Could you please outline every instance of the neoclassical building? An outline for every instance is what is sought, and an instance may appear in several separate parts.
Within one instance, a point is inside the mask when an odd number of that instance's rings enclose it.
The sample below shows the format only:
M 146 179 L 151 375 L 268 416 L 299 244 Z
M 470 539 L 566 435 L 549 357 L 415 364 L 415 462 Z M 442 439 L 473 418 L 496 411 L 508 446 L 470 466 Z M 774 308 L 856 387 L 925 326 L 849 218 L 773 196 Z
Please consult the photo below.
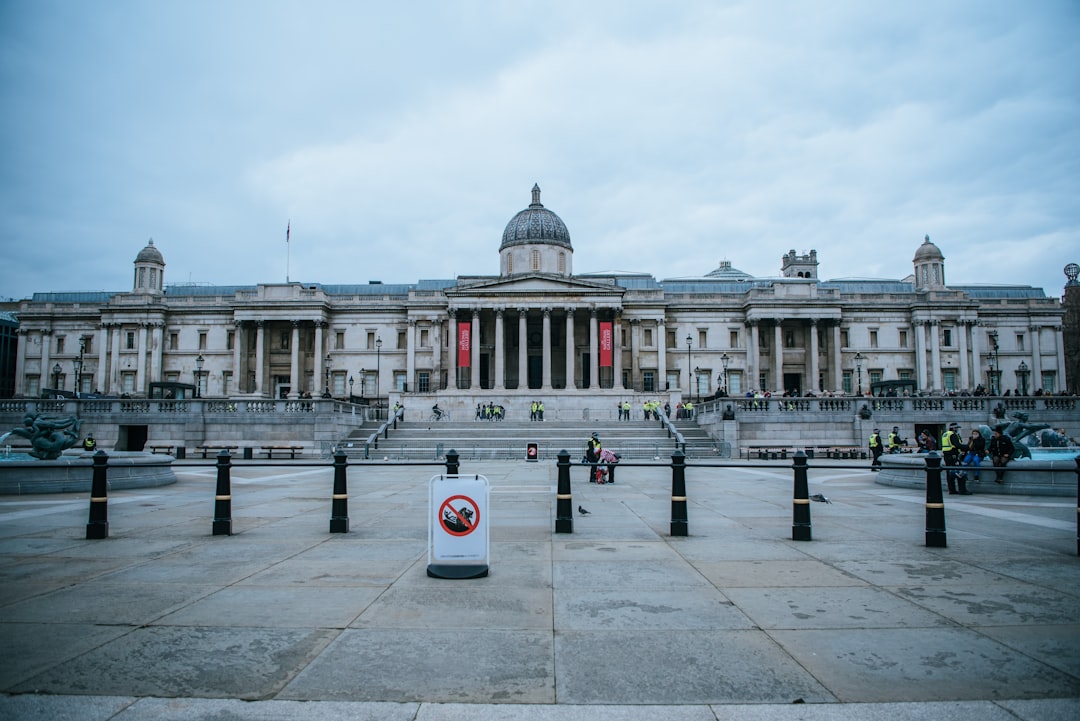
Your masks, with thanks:
M 910 276 L 894 280 L 820 280 L 817 252 L 781 254 L 780 277 L 754 278 L 725 261 L 700 277 L 658 280 L 649 274 L 574 274 L 571 235 L 560 217 L 543 205 L 536 185 L 529 206 L 512 216 L 500 240 L 498 274 L 396 284 L 269 283 L 247 286 L 166 285 L 164 256 L 152 240 L 136 255 L 130 291 L 71 293 L 40 292 L 19 304 L 15 395 L 34 397 L 47 388 L 139 397 L 159 382 L 195 383 L 203 396 L 278 398 L 302 395 L 427 400 L 431 397 L 464 406 L 488 400 L 513 406 L 540 397 L 707 397 L 723 386 L 734 396 L 754 390 L 858 393 L 881 381 L 898 381 L 920 393 L 966 392 L 981 386 L 999 393 L 1058 392 L 1064 388 L 1063 307 L 1040 288 L 1005 284 L 948 285 L 943 253 L 928 237 L 914 247 Z

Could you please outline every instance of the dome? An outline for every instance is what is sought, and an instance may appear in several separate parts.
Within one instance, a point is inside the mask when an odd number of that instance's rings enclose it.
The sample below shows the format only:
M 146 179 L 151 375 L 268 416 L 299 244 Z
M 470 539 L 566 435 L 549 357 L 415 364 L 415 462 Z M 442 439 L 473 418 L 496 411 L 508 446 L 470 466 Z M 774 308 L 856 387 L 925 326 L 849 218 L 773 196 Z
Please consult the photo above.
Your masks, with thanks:
M 939 248 L 931 242 L 928 235 L 926 235 L 923 243 L 917 250 L 913 260 L 916 263 L 933 260 L 942 261 L 944 257 Z
M 726 260 L 722 260 L 717 268 L 707 273 L 705 277 L 729 281 L 744 281 L 753 279 L 751 275 L 740 270 L 733 268 L 730 261 Z
M 164 265 L 165 263 L 162 255 L 159 250 L 154 247 L 154 243 L 151 237 L 146 247 L 141 250 L 134 261 L 136 264 L 143 263 L 154 263 Z
M 532 192 L 532 202 L 529 207 L 519 212 L 510 221 L 505 228 L 500 251 L 510 246 L 532 243 L 544 243 L 562 246 L 572 250 L 569 233 L 560 217 L 540 204 L 540 189 L 535 183 Z

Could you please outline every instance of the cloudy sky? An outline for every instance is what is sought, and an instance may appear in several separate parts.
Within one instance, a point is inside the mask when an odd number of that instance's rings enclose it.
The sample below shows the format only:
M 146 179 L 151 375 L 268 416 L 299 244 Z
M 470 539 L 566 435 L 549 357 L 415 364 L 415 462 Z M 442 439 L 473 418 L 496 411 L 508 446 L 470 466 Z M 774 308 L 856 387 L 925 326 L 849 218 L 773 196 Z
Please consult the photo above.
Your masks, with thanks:
M 575 271 L 640 270 L 661 278 L 703 275 L 725 260 L 756 276 L 777 276 L 784 252 L 818 250 L 821 278 L 904 278 L 924 234 L 942 248 L 949 283 L 1026 283 L 1060 296 L 1065 263 L 1080 260 L 1080 8 L 1076 0 L 934 2 L 647 0 L 333 2 L 329 0 L 0 0 L 0 230 L 3 240 L 0 298 L 24 298 L 36 291 L 131 289 L 133 259 L 151 236 L 167 261 L 166 283 L 254 284 L 259 282 L 386 283 L 497 272 L 500 237 L 509 218 L 528 205 L 534 182 L 571 231 Z

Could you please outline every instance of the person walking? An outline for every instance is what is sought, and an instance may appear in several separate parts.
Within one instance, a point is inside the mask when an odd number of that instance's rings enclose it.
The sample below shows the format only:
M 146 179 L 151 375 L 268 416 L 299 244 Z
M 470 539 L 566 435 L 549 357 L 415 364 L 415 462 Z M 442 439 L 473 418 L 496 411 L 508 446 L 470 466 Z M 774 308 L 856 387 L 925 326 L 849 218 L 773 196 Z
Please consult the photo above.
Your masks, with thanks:
M 966 446 L 966 451 L 962 463 L 966 466 L 975 466 L 973 481 L 978 482 L 980 479 L 980 467 L 982 458 L 986 455 L 986 442 L 982 435 L 977 429 L 973 429 Z
M 949 494 L 971 495 L 966 486 L 966 473 L 962 474 L 956 470 L 960 460 L 960 454 L 963 444 L 962 439 L 957 431 L 960 427 L 955 423 L 951 423 L 941 438 L 941 447 L 943 458 L 943 464 L 946 468 L 946 479 Z
M 598 465 L 601 449 L 601 443 L 597 432 L 593 432 L 587 442 L 585 459 L 590 466 L 590 471 L 589 482 L 596 482 L 597 479 Z
M 869 446 L 872 456 L 872 470 L 876 471 L 880 470 L 881 463 L 880 458 L 884 450 L 883 443 L 880 434 L 879 428 L 874 428 L 872 433 L 869 438 Z
M 993 431 L 992 437 L 989 443 L 988 450 L 996 473 L 995 483 L 1003 484 L 1004 469 L 1014 453 L 1015 449 L 1011 438 L 1003 433 L 1001 427 L 997 427 Z

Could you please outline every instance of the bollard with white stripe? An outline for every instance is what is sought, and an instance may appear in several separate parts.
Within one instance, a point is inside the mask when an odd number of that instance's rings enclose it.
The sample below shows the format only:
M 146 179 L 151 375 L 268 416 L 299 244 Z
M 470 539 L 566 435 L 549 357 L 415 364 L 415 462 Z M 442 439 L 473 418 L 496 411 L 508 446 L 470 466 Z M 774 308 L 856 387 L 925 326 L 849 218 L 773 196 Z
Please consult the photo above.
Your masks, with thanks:
M 685 481 L 685 455 L 682 450 L 676 450 L 672 455 L 672 484 L 670 536 L 688 536 L 688 524 L 687 501 Z
M 92 458 L 93 462 L 93 471 L 89 513 L 89 517 L 86 529 L 86 536 L 87 540 L 108 538 L 109 532 L 107 497 L 107 470 L 108 456 L 104 451 L 98 450 Z
M 946 532 L 944 508 L 941 480 L 941 466 L 942 456 L 936 451 L 931 451 L 926 458 L 926 493 L 925 514 L 926 520 L 925 545 L 931 547 L 946 547 Z
M 212 525 L 212 535 L 232 535 L 231 498 L 231 480 L 230 476 L 231 462 L 231 455 L 227 449 L 221 451 L 217 457 L 217 479 L 215 501 L 215 513 Z
M 558 478 L 556 512 L 556 524 L 555 529 L 556 533 L 573 533 L 573 518 L 572 495 L 570 477 L 570 453 L 564 449 L 558 453 Z
M 795 454 L 793 462 L 794 474 L 792 539 L 798 541 L 812 541 L 812 530 L 809 493 L 808 488 L 808 479 L 807 456 L 801 449 Z
M 339 449 L 334 454 L 334 478 L 332 500 L 332 516 L 330 520 L 330 533 L 349 533 L 348 499 L 346 470 L 347 466 L 347 456 L 343 450 Z

